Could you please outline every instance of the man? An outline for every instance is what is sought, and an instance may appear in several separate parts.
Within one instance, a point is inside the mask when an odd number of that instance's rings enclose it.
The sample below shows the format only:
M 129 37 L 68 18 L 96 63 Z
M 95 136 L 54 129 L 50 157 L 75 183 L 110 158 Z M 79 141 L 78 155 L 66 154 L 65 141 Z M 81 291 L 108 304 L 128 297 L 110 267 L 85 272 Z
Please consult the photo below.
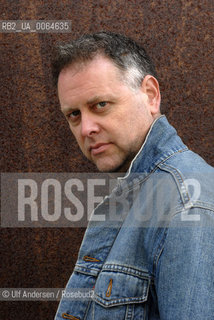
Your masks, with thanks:
M 124 172 L 124 176 L 118 179 L 117 185 L 110 195 L 96 208 L 85 235 L 74 271 L 67 285 L 66 290 L 81 288 L 87 290 L 94 290 L 91 299 L 70 299 L 62 298 L 55 319 L 97 319 L 101 320 L 114 319 L 140 319 L 189 320 L 214 319 L 214 239 L 213 235 L 214 215 L 214 205 L 212 195 L 213 169 L 185 146 L 165 117 L 160 112 L 160 91 L 154 67 L 145 50 L 132 40 L 124 36 L 108 32 L 101 32 L 93 35 L 86 35 L 66 45 L 59 47 L 53 66 L 53 72 L 58 88 L 58 93 L 61 109 L 84 155 L 94 163 L 101 172 Z M 95 222 L 93 218 L 102 213 L 110 216 L 109 220 Z M 118 194 L 123 196 L 123 201 L 119 200 Z M 110 218 L 114 210 L 114 219 Z

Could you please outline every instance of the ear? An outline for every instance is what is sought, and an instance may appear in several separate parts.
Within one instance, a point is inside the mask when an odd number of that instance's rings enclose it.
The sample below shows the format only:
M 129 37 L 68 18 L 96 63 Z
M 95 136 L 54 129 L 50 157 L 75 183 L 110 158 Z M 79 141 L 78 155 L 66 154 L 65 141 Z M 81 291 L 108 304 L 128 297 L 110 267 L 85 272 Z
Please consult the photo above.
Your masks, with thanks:
M 157 79 L 150 75 L 146 75 L 142 83 L 142 88 L 141 86 L 142 91 L 147 97 L 147 104 L 151 113 L 153 116 L 160 115 L 160 106 L 161 98 L 159 86 Z

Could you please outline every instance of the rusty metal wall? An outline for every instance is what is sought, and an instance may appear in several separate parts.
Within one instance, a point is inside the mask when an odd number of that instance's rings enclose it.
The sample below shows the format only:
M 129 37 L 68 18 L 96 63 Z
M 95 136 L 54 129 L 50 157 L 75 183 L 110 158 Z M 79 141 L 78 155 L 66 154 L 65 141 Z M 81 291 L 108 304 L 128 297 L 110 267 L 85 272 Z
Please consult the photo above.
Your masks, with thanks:
M 212 0 L 97 0 L 25 1 L 7 1 L 1 4 L 1 20 L 22 20 L 72 20 L 72 32 L 68 34 L 14 33 L 0 34 L 1 44 L 1 77 L 0 81 L 1 109 L 1 126 L 3 143 L 1 172 L 93 172 L 94 166 L 83 158 L 59 110 L 56 93 L 51 81 L 50 66 L 50 52 L 56 42 L 75 38 L 83 33 L 104 30 L 124 33 L 143 44 L 153 59 L 158 71 L 162 96 L 162 109 L 188 146 L 205 158 L 208 163 L 214 165 L 213 150 L 213 55 L 212 18 Z M 1 228 L 1 287 L 21 288 L 26 287 L 60 288 L 64 287 L 72 271 L 85 229 L 54 228 L 34 229 L 24 228 L 15 229 Z M 0 318 L 9 320 L 18 319 L 53 319 L 57 306 L 57 302 L 1 302 Z

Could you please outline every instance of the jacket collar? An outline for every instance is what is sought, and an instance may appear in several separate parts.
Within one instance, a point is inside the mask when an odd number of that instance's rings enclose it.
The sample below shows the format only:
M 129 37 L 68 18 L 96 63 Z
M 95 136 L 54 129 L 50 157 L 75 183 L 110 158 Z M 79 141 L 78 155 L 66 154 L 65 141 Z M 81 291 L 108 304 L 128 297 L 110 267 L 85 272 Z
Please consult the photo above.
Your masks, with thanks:
M 165 115 L 162 115 L 157 119 L 153 122 L 141 148 L 132 161 L 130 165 L 129 169 L 124 177 L 117 179 L 129 181 L 132 176 L 136 173 L 142 173 L 145 175 L 147 175 L 153 171 L 158 165 L 160 163 L 165 160 L 171 156 L 175 153 L 187 150 L 187 148 L 177 134 L 175 128 L 170 125 Z

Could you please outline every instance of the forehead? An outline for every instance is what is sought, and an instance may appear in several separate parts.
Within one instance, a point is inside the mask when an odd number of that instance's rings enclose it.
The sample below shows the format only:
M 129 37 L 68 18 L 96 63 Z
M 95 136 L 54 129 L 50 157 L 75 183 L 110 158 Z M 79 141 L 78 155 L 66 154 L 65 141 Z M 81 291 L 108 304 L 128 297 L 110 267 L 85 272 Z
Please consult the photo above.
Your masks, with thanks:
M 89 98 L 90 94 L 97 94 L 98 89 L 100 91 L 99 94 L 116 91 L 116 87 L 124 85 L 122 81 L 121 71 L 117 68 L 111 60 L 105 57 L 101 56 L 96 56 L 92 61 L 81 63 L 76 63 L 72 65 L 67 66 L 60 72 L 58 82 L 58 93 L 60 101 L 67 104 L 67 98 L 74 100 L 79 99 L 80 96 Z

